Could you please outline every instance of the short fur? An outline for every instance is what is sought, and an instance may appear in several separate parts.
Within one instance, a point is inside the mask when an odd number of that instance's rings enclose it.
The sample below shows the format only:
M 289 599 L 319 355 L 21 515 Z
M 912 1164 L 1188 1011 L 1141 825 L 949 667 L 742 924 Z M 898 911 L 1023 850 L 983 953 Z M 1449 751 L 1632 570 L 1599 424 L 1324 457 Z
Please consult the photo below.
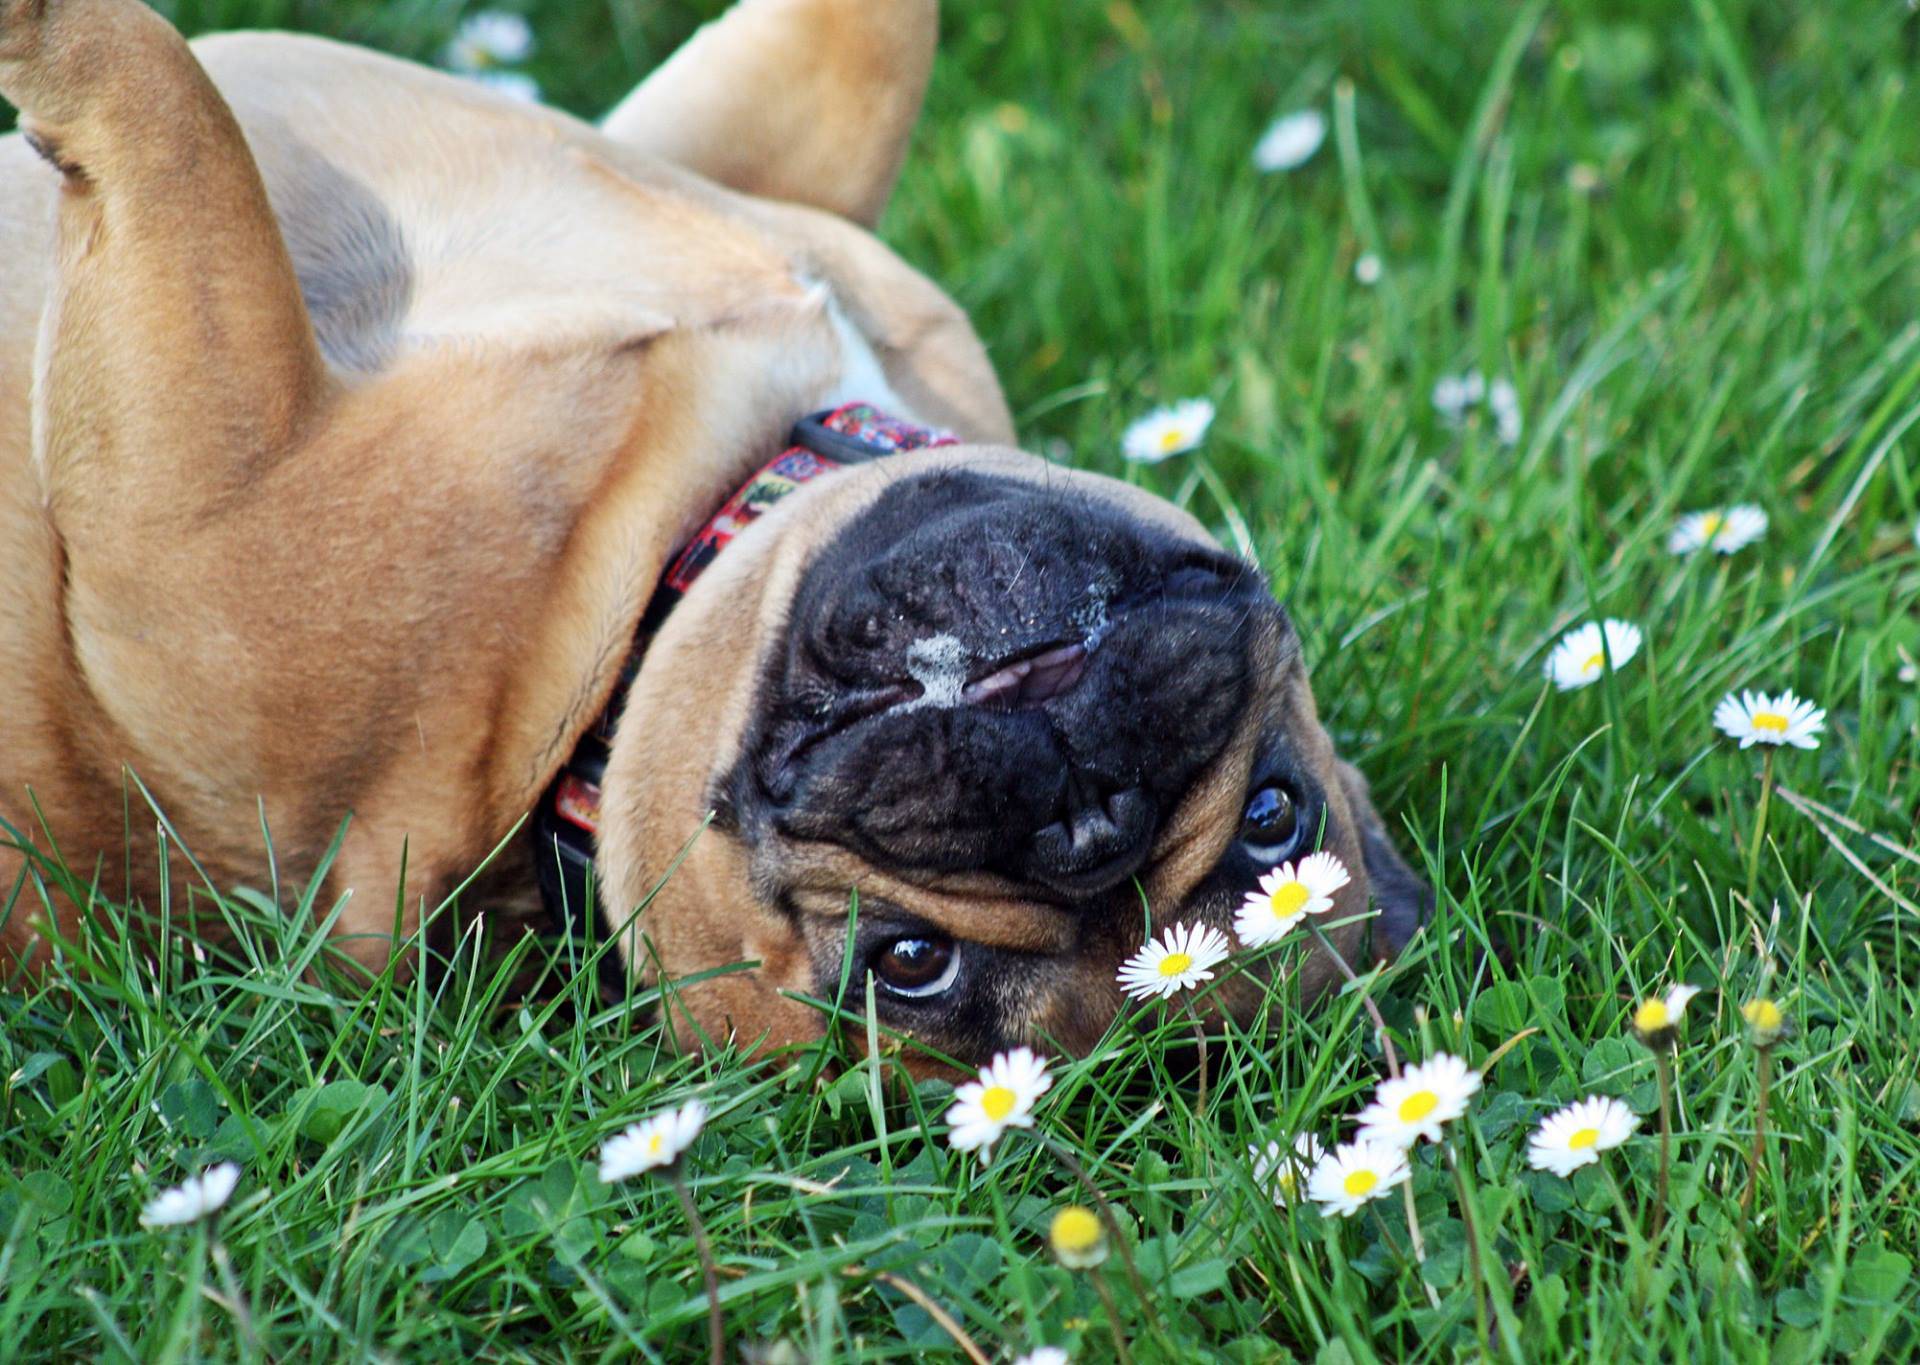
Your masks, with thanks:
M 953 808 L 989 813 L 974 845 L 856 835 L 863 786 L 929 757 L 923 736 L 885 763 L 850 755 L 806 815 L 762 799 L 749 753 L 778 707 L 797 599 L 835 596 L 811 571 L 831 547 L 901 536 L 872 520 L 887 491 L 914 480 L 984 479 L 1101 509 L 1115 531 L 1219 556 L 1199 525 L 1135 489 L 1019 455 L 996 376 L 959 308 L 865 231 L 885 206 L 927 79 L 937 23 L 934 0 L 742 0 L 594 128 L 431 71 L 313 38 L 236 34 L 189 44 L 135 0 L 0 0 L 0 94 L 21 109 L 22 134 L 0 139 L 0 764 L 0 815 L 24 842 L 58 853 L 110 895 L 154 901 L 161 890 L 152 819 L 127 814 L 135 774 L 216 883 L 260 881 L 262 807 L 286 878 L 312 871 L 345 815 L 353 819 L 329 889 L 346 894 L 341 946 L 372 968 L 388 959 L 405 846 L 404 933 L 514 826 L 602 705 L 666 557 L 804 412 L 856 395 L 891 403 L 974 444 L 897 458 L 811 484 L 738 540 L 677 611 L 647 657 L 614 747 L 600 865 L 615 920 L 653 896 L 622 942 L 634 966 L 681 974 L 754 963 L 687 992 L 682 1030 L 768 1045 L 818 1034 L 826 963 L 843 960 L 850 892 L 884 921 L 950 932 L 983 960 L 968 1010 L 889 1009 L 891 1026 L 962 1056 L 1020 1039 L 1086 1046 L 1114 1017 L 1113 965 L 1141 936 L 1135 878 L 1158 919 L 1229 917 L 1247 876 L 1229 863 L 1249 779 L 1277 741 L 1324 799 L 1327 841 L 1357 873 L 1342 908 L 1363 909 L 1371 865 L 1393 890 L 1396 941 L 1418 921 L 1421 892 L 1318 725 L 1290 627 L 1269 601 L 1169 673 L 1090 681 L 1113 718 L 1136 717 L 1136 769 L 1216 691 L 1233 697 L 1187 754 L 1120 805 L 1130 834 L 1089 818 L 1132 865 L 1100 886 L 1022 859 L 1028 837 L 1092 866 L 1052 818 L 1066 785 L 1018 810 L 955 787 Z M 30 972 L 46 963 L 46 916 L 70 933 L 75 907 L 33 881 L 22 849 L 0 846 L 1 949 Z

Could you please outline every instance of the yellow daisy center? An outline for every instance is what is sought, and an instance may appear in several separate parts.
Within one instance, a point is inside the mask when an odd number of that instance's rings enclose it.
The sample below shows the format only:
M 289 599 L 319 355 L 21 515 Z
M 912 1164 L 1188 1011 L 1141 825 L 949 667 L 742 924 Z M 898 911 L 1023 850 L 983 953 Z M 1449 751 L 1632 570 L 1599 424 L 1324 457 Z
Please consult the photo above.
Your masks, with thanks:
M 1101 1241 L 1102 1231 L 1098 1217 L 1089 1209 L 1079 1206 L 1071 1206 L 1061 1209 L 1051 1224 L 1050 1239 L 1055 1249 L 1070 1254 L 1088 1252 Z
M 995 1122 L 1003 1121 L 1014 1109 L 1017 1098 L 1013 1090 L 1005 1086 L 997 1085 L 986 1089 L 981 1098 L 981 1109 L 989 1119 Z
M 1294 880 L 1286 883 L 1273 892 L 1270 899 L 1273 912 L 1277 917 L 1284 918 L 1290 917 L 1300 912 L 1310 898 L 1310 891 L 1300 880 Z
M 1438 1097 L 1432 1090 L 1424 1090 L 1411 1095 L 1400 1103 L 1397 1116 L 1404 1122 L 1416 1122 L 1432 1113 L 1439 1103 Z
M 1374 1189 L 1379 1182 L 1379 1177 L 1373 1170 L 1359 1169 L 1348 1173 L 1343 1182 L 1344 1191 L 1350 1196 L 1357 1197 L 1364 1196 Z
M 1594 1147 L 1599 1137 L 1598 1128 L 1588 1127 L 1577 1130 L 1569 1137 L 1567 1146 L 1571 1150 L 1586 1150 Z
M 1167 955 L 1159 962 L 1157 970 L 1163 978 L 1175 977 L 1189 970 L 1194 963 L 1190 954 L 1182 952 L 1174 952 Z
M 1725 526 L 1725 517 L 1719 513 L 1708 513 L 1701 520 L 1700 527 L 1703 537 L 1710 538 L 1718 533 Z
M 1182 444 L 1185 439 L 1185 432 L 1177 427 L 1169 427 L 1160 434 L 1158 443 L 1161 451 L 1166 452 L 1172 452 Z
M 1634 1027 L 1643 1032 L 1653 1032 L 1668 1027 L 1671 1021 L 1666 1004 L 1662 1000 L 1651 999 L 1642 1003 L 1637 1009 L 1634 1016 Z
M 649 1136 L 647 1148 L 649 1155 L 657 1155 L 664 1147 L 664 1137 L 657 1133 Z
M 1288 1198 L 1292 1198 L 1297 1188 L 1297 1177 L 1292 1168 L 1288 1166 L 1282 1168 L 1277 1177 L 1277 1183 L 1279 1188 Z
M 1743 1014 L 1752 1027 L 1761 1032 L 1772 1032 L 1780 1029 L 1784 1021 L 1783 1015 L 1777 1004 L 1770 1000 L 1762 998 L 1754 1000 L 1743 1006 Z
M 1596 673 L 1603 669 L 1605 662 L 1605 653 L 1597 651 L 1586 659 L 1582 666 L 1582 671 L 1586 673 Z
M 1780 713 L 1771 711 L 1762 711 L 1752 714 L 1751 724 L 1754 729 L 1784 735 L 1789 727 L 1788 718 Z

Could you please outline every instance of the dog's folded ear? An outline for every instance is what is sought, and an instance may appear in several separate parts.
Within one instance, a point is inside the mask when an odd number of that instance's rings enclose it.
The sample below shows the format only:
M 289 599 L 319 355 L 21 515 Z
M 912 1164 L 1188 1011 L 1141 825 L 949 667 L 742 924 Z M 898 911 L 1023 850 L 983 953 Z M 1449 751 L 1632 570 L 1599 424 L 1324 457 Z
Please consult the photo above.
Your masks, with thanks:
M 724 16 L 704 27 L 621 103 L 602 123 L 606 134 L 742 192 L 821 207 L 870 228 L 886 206 L 923 99 L 937 40 L 938 0 L 740 0 Z
M 1367 779 L 1352 764 L 1342 761 L 1337 764 L 1340 782 L 1358 827 L 1372 898 L 1379 912 L 1373 926 L 1374 957 L 1385 961 L 1402 953 L 1417 931 L 1430 920 L 1434 904 L 1433 892 L 1400 855 L 1371 800 Z

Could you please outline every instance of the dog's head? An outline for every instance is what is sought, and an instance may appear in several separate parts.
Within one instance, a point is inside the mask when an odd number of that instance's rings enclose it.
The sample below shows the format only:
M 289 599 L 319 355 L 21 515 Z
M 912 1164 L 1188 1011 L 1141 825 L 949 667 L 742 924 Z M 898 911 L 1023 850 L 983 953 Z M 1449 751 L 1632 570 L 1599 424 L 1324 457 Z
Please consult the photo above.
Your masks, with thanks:
M 741 535 L 692 588 L 652 643 L 617 731 L 605 786 L 599 853 L 604 906 L 616 924 L 644 905 L 621 942 L 630 966 L 675 980 L 679 1031 L 774 1045 L 822 1032 L 821 1000 L 862 1008 L 870 979 L 880 1024 L 962 1060 L 1021 1042 L 1087 1049 L 1113 1021 L 1122 1001 L 1115 970 L 1155 929 L 1195 922 L 1226 929 L 1263 872 L 1320 847 L 1336 853 L 1353 877 L 1323 922 L 1350 961 L 1361 954 L 1370 902 L 1378 905 L 1374 946 L 1396 948 L 1420 921 L 1426 892 L 1394 852 L 1357 773 L 1339 760 L 1318 718 L 1297 634 L 1255 568 L 1223 552 L 1194 520 L 1144 491 L 992 444 L 901 454 L 808 483 Z M 609 131 L 752 196 L 806 202 L 869 225 L 886 201 L 932 60 L 934 1 L 754 0 L 703 32 L 608 119 Z M 959 310 L 937 295 L 920 320 L 891 326 L 886 379 L 900 392 L 936 400 L 928 414 L 979 435 L 1006 430 L 1004 401 Z M 1258 972 L 1229 980 L 1212 998 L 1237 1015 L 1255 1011 L 1264 995 Z M 1288 954 L 1309 997 L 1334 976 L 1326 956 Z M 868 310 L 924 286 L 891 265 Z M 885 254 L 858 232 L 829 253 L 844 264 Z
M 1426 891 L 1393 851 L 1356 771 L 1340 761 L 1318 719 L 1296 631 L 1253 567 L 1221 550 L 1188 516 L 1134 487 L 995 447 L 961 447 L 894 457 L 807 485 L 745 534 L 694 587 L 654 643 L 614 742 L 600 852 L 611 912 L 646 904 L 624 941 L 630 965 L 677 979 L 682 1031 L 773 1044 L 818 1035 L 825 1016 L 810 1000 L 863 1004 L 870 974 L 880 1024 L 961 1059 L 1024 1042 L 1087 1049 L 1122 1005 L 1115 971 L 1155 927 L 1198 922 L 1226 930 L 1262 872 L 1321 847 L 1337 854 L 1353 875 L 1324 922 L 1350 961 L 1360 956 L 1370 900 L 1379 908 L 1375 945 L 1396 948 L 1420 921 Z M 1218 1006 L 1244 1016 L 1258 1008 L 1267 972 L 1283 955 L 1220 989 Z M 1331 979 L 1334 963 L 1307 955 L 1300 987 L 1310 997 Z

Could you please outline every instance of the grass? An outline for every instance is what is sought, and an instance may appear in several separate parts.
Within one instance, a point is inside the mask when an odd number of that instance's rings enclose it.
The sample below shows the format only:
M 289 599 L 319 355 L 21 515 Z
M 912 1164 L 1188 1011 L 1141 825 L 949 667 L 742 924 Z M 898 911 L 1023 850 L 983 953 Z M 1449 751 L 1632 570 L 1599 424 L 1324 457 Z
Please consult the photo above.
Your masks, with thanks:
M 1489 1073 L 1458 1144 L 1470 1205 L 1432 1147 L 1414 1163 L 1426 1263 L 1414 1266 L 1401 1204 L 1349 1221 L 1275 1208 L 1249 1176 L 1246 1147 L 1304 1129 L 1342 1137 L 1383 1067 L 1357 993 L 1301 1015 L 1276 992 L 1271 1030 L 1215 1038 L 1206 1112 L 1174 1059 L 1185 1016 L 1146 1008 L 1059 1077 L 1033 1134 L 1014 1133 L 985 1170 L 940 1140 L 946 1087 L 896 1085 L 847 1042 L 868 1028 L 855 1008 L 827 1044 L 757 1070 L 726 1054 L 686 1057 L 578 984 L 522 1005 L 503 964 L 465 945 L 444 973 L 352 989 L 325 962 L 314 893 L 275 881 L 154 911 L 229 919 L 250 955 L 244 970 L 128 960 L 108 926 L 86 937 L 94 973 L 0 1002 L 0 1357 L 175 1359 L 704 1359 L 702 1275 L 668 1184 L 599 1185 L 592 1157 L 618 1128 L 695 1093 L 718 1111 L 691 1159 L 692 1192 L 714 1241 L 728 1330 L 767 1361 L 963 1359 L 956 1334 L 996 1360 L 1044 1342 L 1107 1360 L 1115 1327 L 1137 1360 L 1818 1359 L 1920 1355 L 1920 863 L 1920 689 L 1896 671 L 1919 648 L 1920 120 L 1908 78 L 1920 29 L 1905 6 L 1856 0 L 1811 9 L 1749 3 L 1086 3 L 948 6 L 945 55 L 885 236 L 960 298 L 992 348 L 1029 446 L 1114 471 L 1121 427 L 1152 402 L 1204 392 L 1223 412 L 1203 454 L 1131 472 L 1259 556 L 1302 626 L 1325 720 L 1439 890 L 1438 918 L 1418 950 L 1371 986 L 1403 1055 L 1457 1049 Z M 1655 1243 L 1653 1130 L 1567 1182 L 1524 1169 L 1525 1134 L 1550 1106 L 1596 1091 L 1652 1112 L 1654 1065 L 1624 1027 L 1633 1000 L 1681 978 L 1702 986 L 1678 1053 L 1671 1209 Z M 530 8 L 542 46 L 531 67 L 557 102 L 594 114 L 716 6 L 551 4 Z M 183 26 L 308 26 L 430 58 L 459 6 L 229 0 L 175 7 Z M 1761 764 L 1711 732 L 1713 702 L 1741 686 L 1797 687 L 1831 712 L 1817 752 L 1784 751 L 1749 897 Z M 1119 1262 L 1077 1275 L 1050 1264 L 1046 1220 L 1081 1190 L 1061 1151 L 1086 1171 L 1123 1224 L 1144 1295 Z M 1548 692 L 1539 661 L 1563 627 L 1608 614 L 1646 627 L 1642 655 L 1589 690 Z M 215 1229 L 143 1232 L 142 1200 L 220 1154 L 246 1171 Z M 1762 991 L 1781 1000 L 1793 1030 L 1775 1053 L 1768 1146 L 1749 1214 L 1742 1211 L 1758 1069 L 1737 1006 Z M 1764 505 L 1774 529 L 1738 556 L 1670 557 L 1663 538 L 1677 512 L 1739 499 Z M 1428 402 L 1435 378 L 1471 367 L 1516 383 L 1526 425 L 1508 448 L 1480 410 L 1456 430 Z M 1273 113 L 1309 103 L 1330 111 L 1335 135 L 1300 171 L 1262 177 L 1248 151 Z M 1475 1322 L 1474 1278 L 1492 1284 L 1488 1349 Z M 1363 249 L 1385 263 L 1375 288 L 1352 277 Z

